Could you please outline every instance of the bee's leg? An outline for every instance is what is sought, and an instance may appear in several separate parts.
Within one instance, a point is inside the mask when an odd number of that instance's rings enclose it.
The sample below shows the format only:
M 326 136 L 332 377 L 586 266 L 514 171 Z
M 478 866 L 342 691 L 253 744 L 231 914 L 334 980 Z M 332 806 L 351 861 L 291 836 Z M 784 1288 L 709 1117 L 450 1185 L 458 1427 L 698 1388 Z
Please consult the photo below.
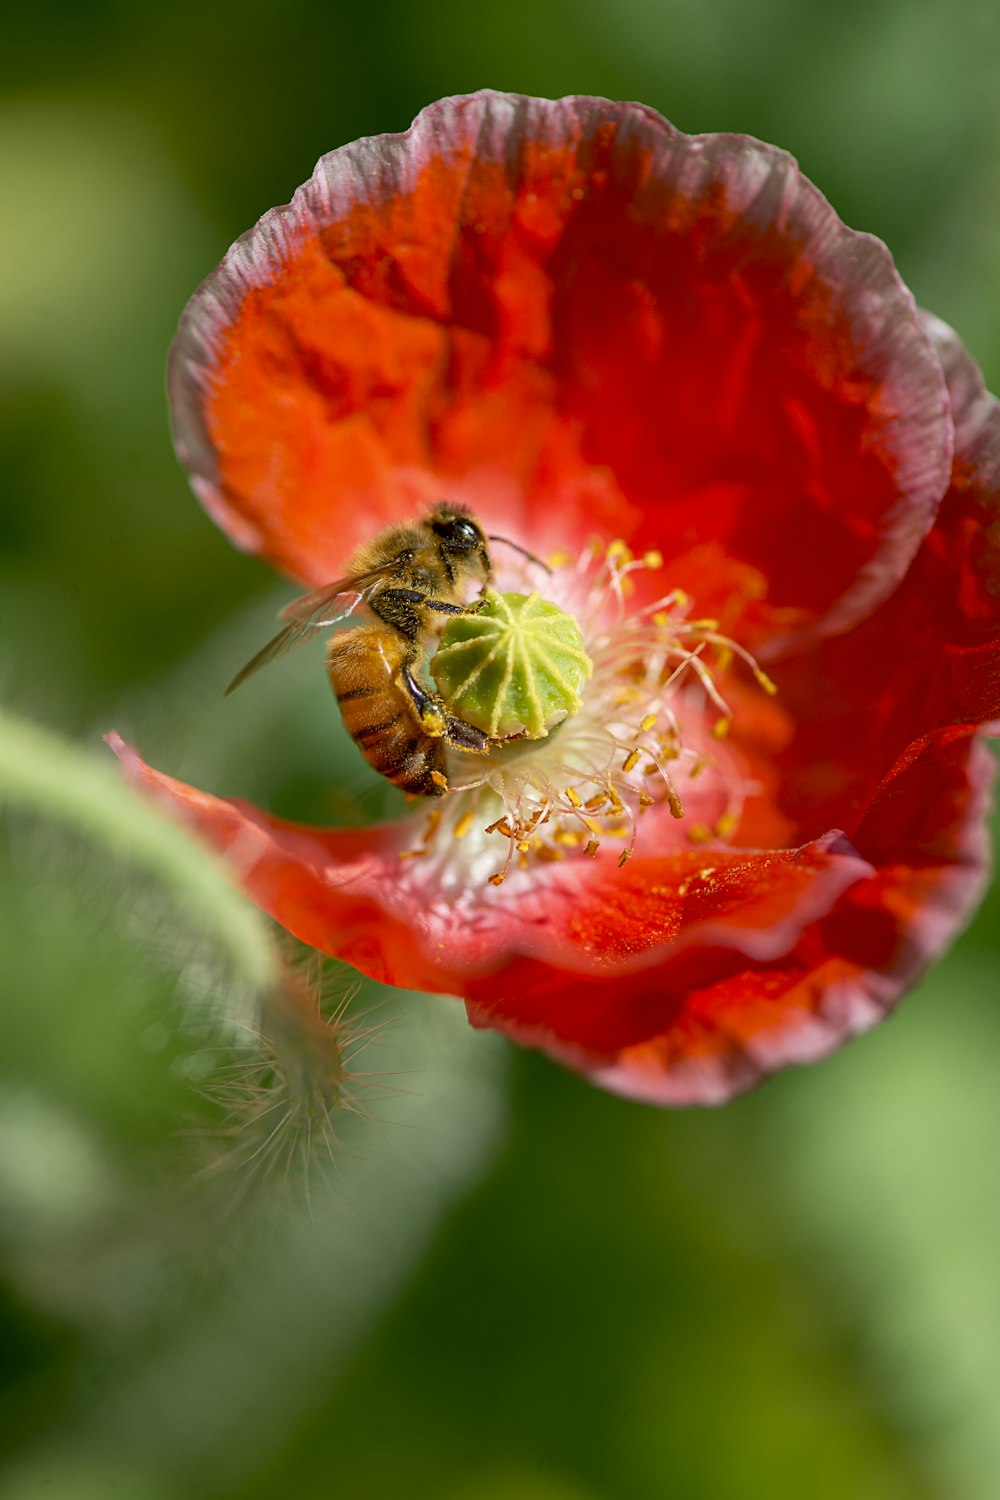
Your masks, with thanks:
M 457 748 L 472 753 L 487 753 L 491 744 L 490 737 L 474 726 L 448 715 L 440 697 L 429 692 L 420 685 L 412 671 L 412 658 L 403 664 L 401 675 L 415 707 L 425 733 L 434 738 L 444 738 Z
M 423 623 L 416 609 L 422 608 L 445 614 L 458 615 L 478 612 L 486 602 L 480 599 L 467 606 L 436 599 L 417 589 L 395 587 L 381 590 L 376 598 L 371 601 L 370 608 L 387 623 L 397 629 L 409 640 L 416 640 Z

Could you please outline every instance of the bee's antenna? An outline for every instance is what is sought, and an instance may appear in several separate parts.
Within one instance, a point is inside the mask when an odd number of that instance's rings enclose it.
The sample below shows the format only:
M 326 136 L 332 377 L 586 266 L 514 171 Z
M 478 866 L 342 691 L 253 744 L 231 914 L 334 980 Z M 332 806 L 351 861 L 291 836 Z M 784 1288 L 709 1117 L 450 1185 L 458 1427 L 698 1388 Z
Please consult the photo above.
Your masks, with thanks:
M 502 543 L 521 553 L 525 558 L 539 566 L 548 573 L 553 570 L 542 560 L 516 543 L 507 538 L 500 536 L 488 535 L 488 540 Z

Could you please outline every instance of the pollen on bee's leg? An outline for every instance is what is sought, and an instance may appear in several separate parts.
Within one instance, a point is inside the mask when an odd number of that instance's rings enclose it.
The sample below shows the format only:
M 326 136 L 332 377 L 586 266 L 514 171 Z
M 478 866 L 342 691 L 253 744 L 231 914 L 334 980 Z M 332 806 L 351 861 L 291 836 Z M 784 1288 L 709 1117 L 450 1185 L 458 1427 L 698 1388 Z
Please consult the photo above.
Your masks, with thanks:
M 424 730 L 430 737 L 435 738 L 445 737 L 446 729 L 445 717 L 438 708 L 428 707 L 421 710 L 421 723 Z M 439 774 L 433 772 L 431 776 Z
M 449 791 L 449 783 L 447 777 L 439 771 L 435 770 L 430 773 L 430 778 L 433 783 L 443 791 Z

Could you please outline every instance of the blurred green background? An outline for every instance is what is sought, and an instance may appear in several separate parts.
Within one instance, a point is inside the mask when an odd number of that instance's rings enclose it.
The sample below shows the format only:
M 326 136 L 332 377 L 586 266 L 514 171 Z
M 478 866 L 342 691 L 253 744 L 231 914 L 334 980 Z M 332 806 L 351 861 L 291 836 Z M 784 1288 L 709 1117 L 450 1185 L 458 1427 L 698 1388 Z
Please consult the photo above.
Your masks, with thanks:
M 362 134 L 403 128 L 429 99 L 486 85 L 549 95 L 582 91 L 648 101 L 686 130 L 743 129 L 789 148 L 850 223 L 885 237 L 918 299 L 957 326 L 997 389 L 1000 376 L 1000 14 L 994 0 L 515 0 L 474 10 L 458 1 L 106 4 L 22 6 L 5 20 L 0 56 L 0 700 L 82 747 L 64 763 L 58 744 L 8 738 L 0 855 L 0 1493 L 8 1500 L 415 1496 L 415 1500 L 704 1500 L 810 1496 L 820 1500 L 983 1500 L 1000 1495 L 1000 1128 L 997 900 L 890 1024 L 818 1067 L 786 1074 L 722 1111 L 663 1114 L 602 1096 L 544 1061 L 467 1030 L 458 1006 L 362 988 L 371 1119 L 338 1119 L 336 1143 L 316 1146 L 306 1185 L 281 1190 L 287 1121 L 278 1074 L 249 1047 L 239 1019 L 259 984 L 240 927 L 211 868 L 129 821 L 98 737 L 114 724 L 164 769 L 288 814 L 321 819 L 377 810 L 381 792 L 350 757 L 309 658 L 223 705 L 219 692 L 288 595 L 263 565 L 235 553 L 200 512 L 169 450 L 162 385 L 165 352 L 184 301 L 233 239 L 307 177 L 318 154 Z M 250 1080 L 248 1133 L 230 1146 L 220 1084 Z M 322 993 L 334 1009 L 347 981 L 331 972 Z

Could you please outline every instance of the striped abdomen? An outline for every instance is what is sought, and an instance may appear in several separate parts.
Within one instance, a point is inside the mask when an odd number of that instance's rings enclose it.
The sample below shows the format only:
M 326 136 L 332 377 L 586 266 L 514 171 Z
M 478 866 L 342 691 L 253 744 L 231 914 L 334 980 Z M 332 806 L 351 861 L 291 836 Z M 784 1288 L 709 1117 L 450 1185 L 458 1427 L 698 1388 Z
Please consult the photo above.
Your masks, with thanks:
M 347 729 L 371 766 L 403 791 L 432 797 L 441 794 L 445 785 L 432 780 L 432 773 L 445 777 L 445 741 L 426 735 L 409 694 L 400 684 L 397 676 L 410 647 L 408 641 L 379 625 L 358 627 L 332 636 L 327 653 L 327 672 Z

